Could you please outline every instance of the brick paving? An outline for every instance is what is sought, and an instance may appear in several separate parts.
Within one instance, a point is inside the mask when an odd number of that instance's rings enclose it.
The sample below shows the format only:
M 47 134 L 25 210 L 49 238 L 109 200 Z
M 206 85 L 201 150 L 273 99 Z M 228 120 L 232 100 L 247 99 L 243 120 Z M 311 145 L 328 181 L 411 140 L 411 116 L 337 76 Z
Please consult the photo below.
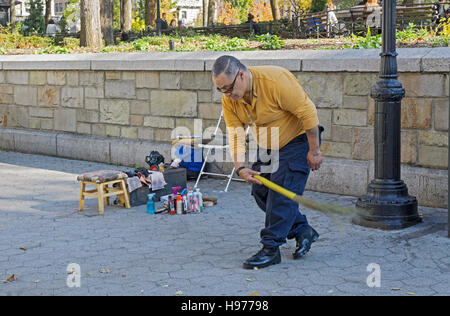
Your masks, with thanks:
M 312 210 L 304 209 L 312 226 L 320 233 L 320 237 L 306 257 L 293 261 L 291 254 L 295 247 L 295 241 L 289 241 L 281 247 L 282 264 L 258 270 L 244 270 L 241 263 L 260 249 L 259 232 L 264 222 L 264 216 L 250 195 L 250 185 L 233 181 L 228 192 L 223 192 L 225 182 L 217 179 L 201 180 L 200 187 L 204 195 L 218 197 L 218 205 L 206 209 L 202 214 L 173 215 L 146 215 L 146 206 L 125 209 L 114 206 L 106 207 L 104 216 L 98 216 L 96 199 L 87 199 L 85 212 L 78 213 L 79 184 L 76 180 L 76 175 L 83 172 L 105 169 L 127 170 L 125 167 L 42 156 L 0 151 L 0 295 L 138 295 L 189 296 L 230 295 L 247 296 L 251 294 L 272 296 L 289 295 L 450 295 L 450 240 L 447 236 L 447 209 L 419 208 L 425 220 L 416 226 L 396 231 L 382 231 L 353 225 L 348 218 L 339 216 L 334 218 Z M 306 191 L 305 196 L 325 202 L 351 206 L 357 198 Z M 67 281 L 76 278 L 66 270 L 72 262 L 80 267 L 80 287 L 69 287 Z M 370 264 L 379 265 L 380 286 L 370 287 L 373 271 Z M 13 274 L 18 279 L 12 282 L 4 281 Z

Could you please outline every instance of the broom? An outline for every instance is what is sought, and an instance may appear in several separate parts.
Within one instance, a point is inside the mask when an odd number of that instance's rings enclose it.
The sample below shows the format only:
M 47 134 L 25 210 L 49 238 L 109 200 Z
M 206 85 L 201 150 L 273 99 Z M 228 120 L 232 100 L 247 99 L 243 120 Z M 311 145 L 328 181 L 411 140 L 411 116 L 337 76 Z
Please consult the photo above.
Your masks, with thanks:
M 260 181 L 267 187 L 283 195 L 299 204 L 304 206 L 321 212 L 330 215 L 336 214 L 349 216 L 356 214 L 356 209 L 351 207 L 341 206 L 318 202 L 312 200 L 301 196 L 294 193 L 284 188 L 261 176 L 257 175 L 252 176 Z

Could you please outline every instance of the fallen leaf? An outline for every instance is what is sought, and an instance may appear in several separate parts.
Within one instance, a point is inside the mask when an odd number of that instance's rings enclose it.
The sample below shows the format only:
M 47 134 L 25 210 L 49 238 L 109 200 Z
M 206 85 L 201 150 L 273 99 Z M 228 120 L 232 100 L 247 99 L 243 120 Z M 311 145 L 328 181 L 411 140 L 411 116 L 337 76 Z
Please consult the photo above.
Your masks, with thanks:
M 392 291 L 397 291 L 401 290 L 401 288 L 391 288 Z
M 174 293 L 176 294 L 174 295 L 179 296 L 183 294 L 183 292 L 182 291 L 178 291 Z
M 98 272 L 105 274 L 107 274 L 111 272 L 109 269 L 102 269 Z
M 27 249 L 24 247 L 19 247 L 20 250 L 26 251 Z
M 258 294 L 258 292 L 256 291 L 248 295 L 251 296 L 257 296 Z
M 252 269 L 257 270 L 258 270 L 258 267 L 255 267 Z
M 254 280 L 250 278 L 247 278 L 246 281 L 251 282 L 255 281 Z
M 13 273 L 9 278 L 6 279 L 7 282 L 12 282 L 17 281 L 17 279 Z
M 40 283 L 40 280 L 35 280 L 34 283 Z
M 415 295 L 417 295 L 415 293 L 411 292 L 406 292 L 407 295 L 412 295 L 410 296 Z

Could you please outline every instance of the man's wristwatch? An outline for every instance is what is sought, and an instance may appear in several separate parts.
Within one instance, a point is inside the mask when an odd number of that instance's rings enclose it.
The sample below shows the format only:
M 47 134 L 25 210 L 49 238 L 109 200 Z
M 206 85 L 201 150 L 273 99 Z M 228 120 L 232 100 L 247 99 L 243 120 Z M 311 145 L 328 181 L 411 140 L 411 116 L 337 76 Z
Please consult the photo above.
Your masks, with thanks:
M 237 175 L 240 176 L 239 174 L 241 170 L 247 168 L 243 166 L 239 167 L 236 171 Z

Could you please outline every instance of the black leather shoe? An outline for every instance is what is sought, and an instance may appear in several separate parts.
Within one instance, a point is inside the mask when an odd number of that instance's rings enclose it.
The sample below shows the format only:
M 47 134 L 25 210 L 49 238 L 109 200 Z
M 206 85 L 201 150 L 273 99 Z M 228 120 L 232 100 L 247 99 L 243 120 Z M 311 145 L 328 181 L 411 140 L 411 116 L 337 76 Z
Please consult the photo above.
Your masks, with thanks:
M 297 259 L 304 256 L 310 249 L 313 242 L 317 241 L 319 237 L 319 235 L 312 227 L 308 227 L 301 235 L 296 238 L 297 242 L 296 250 L 293 254 L 293 259 Z
M 243 265 L 243 269 L 263 268 L 271 265 L 281 263 L 281 257 L 279 247 L 270 247 L 264 246 L 260 251 L 250 258 L 245 261 Z

